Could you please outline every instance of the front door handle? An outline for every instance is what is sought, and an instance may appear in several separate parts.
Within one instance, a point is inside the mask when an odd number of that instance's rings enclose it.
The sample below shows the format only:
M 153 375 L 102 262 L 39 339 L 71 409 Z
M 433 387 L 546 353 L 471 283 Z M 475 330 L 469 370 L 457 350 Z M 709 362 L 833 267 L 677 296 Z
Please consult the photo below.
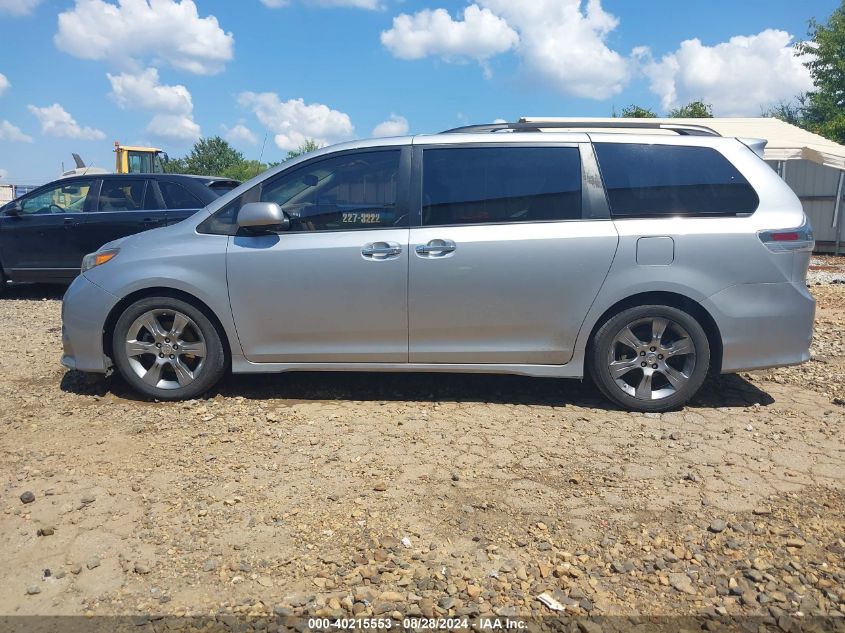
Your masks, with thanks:
M 415 248 L 416 253 L 421 256 L 432 257 L 444 256 L 453 252 L 456 250 L 456 244 L 453 240 L 434 239 L 423 245 L 417 245 Z
M 365 245 L 362 249 L 362 256 L 367 259 L 378 260 L 391 259 L 401 254 L 402 248 L 398 243 L 390 242 L 373 242 Z

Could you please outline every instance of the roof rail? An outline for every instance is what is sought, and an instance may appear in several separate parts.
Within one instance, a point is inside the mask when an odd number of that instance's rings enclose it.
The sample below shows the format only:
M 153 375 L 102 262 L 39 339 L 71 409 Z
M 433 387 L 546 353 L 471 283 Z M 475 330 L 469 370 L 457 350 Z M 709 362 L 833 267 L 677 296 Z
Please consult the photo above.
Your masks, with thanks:
M 595 119 L 579 118 L 548 118 L 522 117 L 516 122 L 507 122 L 464 126 L 447 130 L 441 133 L 491 133 L 504 131 L 523 132 L 539 132 L 543 129 L 643 129 L 672 131 L 679 135 L 698 136 L 721 136 L 718 132 L 708 127 L 701 125 L 680 124 L 652 121 L 648 119 L 636 118 Z

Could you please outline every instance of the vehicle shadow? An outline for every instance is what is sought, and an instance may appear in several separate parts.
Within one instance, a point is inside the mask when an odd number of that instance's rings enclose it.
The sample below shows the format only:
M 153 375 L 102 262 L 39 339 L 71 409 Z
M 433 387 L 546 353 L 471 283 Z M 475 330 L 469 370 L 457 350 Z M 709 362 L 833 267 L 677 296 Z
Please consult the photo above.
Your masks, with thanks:
M 366 401 L 465 402 L 551 406 L 575 406 L 608 410 L 619 410 L 617 406 L 608 401 L 590 381 L 480 374 L 339 372 L 292 372 L 283 374 L 229 375 L 205 396 L 242 397 L 252 400 L 283 399 L 294 402 L 317 401 Z M 687 407 L 692 408 L 740 407 L 758 404 L 766 406 L 775 402 L 771 396 L 740 376 L 732 374 L 710 378 Z M 69 370 L 60 382 L 63 391 L 87 395 L 104 395 L 108 392 L 120 398 L 139 401 L 145 400 L 116 375 L 106 379 Z
M 68 286 L 67 284 L 39 284 L 17 283 L 15 284 L 7 284 L 0 295 L 0 301 L 27 300 L 27 301 L 38 300 L 61 300 Z

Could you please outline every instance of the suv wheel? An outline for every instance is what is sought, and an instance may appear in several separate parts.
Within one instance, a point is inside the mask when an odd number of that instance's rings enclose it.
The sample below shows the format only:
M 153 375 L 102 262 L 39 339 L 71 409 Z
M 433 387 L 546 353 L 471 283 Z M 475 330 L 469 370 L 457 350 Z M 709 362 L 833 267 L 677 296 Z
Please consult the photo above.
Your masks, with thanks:
M 150 297 L 135 302 L 124 311 L 116 323 L 112 340 L 114 362 L 124 379 L 136 390 L 148 396 L 162 400 L 190 399 L 201 395 L 218 382 L 225 372 L 226 362 L 225 352 L 217 330 L 203 312 L 185 301 L 168 297 Z
M 651 412 L 668 410 L 683 405 L 698 391 L 707 375 L 710 361 L 710 349 L 706 334 L 700 324 L 689 314 L 672 306 L 645 305 L 624 310 L 607 320 L 595 334 L 589 361 L 591 374 L 598 387 L 607 397 L 628 410 Z

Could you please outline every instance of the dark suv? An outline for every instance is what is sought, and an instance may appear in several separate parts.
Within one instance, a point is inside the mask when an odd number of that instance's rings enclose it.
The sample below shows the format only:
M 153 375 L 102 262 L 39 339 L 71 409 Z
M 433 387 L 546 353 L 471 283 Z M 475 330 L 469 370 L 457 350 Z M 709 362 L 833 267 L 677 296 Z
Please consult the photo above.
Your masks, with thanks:
M 117 238 L 181 221 L 240 184 L 237 180 L 216 177 L 161 174 L 127 175 L 113 174 L 67 177 L 52 182 L 0 207 L 0 293 L 8 281 L 69 282 L 77 275 L 84 255 Z

